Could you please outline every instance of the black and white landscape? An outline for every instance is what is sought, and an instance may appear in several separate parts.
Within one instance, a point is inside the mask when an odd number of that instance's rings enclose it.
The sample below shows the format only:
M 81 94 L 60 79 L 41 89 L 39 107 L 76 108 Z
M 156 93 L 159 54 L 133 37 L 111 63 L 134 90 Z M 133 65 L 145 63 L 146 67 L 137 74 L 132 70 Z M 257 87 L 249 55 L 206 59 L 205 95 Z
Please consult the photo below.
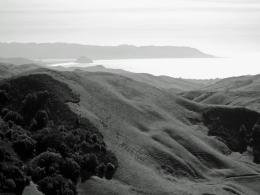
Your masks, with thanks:
M 260 195 L 260 74 L 259 39 L 256 35 L 260 28 L 257 22 L 260 17 L 260 3 L 256 0 L 219 1 L 197 0 L 165 0 L 160 2 L 151 0 L 109 0 L 85 1 L 37 0 L 12 0 L 0 3 L 0 195 L 171 195 Z

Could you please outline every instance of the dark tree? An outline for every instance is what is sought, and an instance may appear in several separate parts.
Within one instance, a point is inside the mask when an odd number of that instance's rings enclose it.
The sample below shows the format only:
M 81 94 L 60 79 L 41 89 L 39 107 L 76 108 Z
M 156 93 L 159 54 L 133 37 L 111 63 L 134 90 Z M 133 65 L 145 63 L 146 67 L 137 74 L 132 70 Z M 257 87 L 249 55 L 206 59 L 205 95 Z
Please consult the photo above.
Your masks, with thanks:
M 98 177 L 103 178 L 105 174 L 106 170 L 106 167 L 104 163 L 99 164 L 96 168 L 96 173 Z
M 254 162 L 256 163 L 260 163 L 260 124 L 258 123 L 254 125 L 252 132 L 252 146 L 253 150 Z
M 34 140 L 30 137 L 26 135 L 18 137 L 18 140 L 13 143 L 13 147 L 15 151 L 22 159 L 26 159 L 32 157 L 34 153 L 36 141 Z
M 60 175 L 55 175 L 57 176 L 50 177 L 46 177 L 43 179 L 38 183 L 39 189 L 41 191 L 46 195 L 75 195 L 77 194 L 75 185 L 74 185 L 72 181 L 68 179 L 66 179 Z
M 5 105 L 7 103 L 8 99 L 8 95 L 6 91 L 2 90 L 0 90 L 0 105 Z
M 66 177 L 67 178 L 71 179 L 74 183 L 77 183 L 78 180 L 80 175 L 80 167 L 77 162 L 76 162 L 71 158 L 67 158 L 65 159 L 64 159 L 61 169 L 62 175 Z
M 112 163 L 108 163 L 106 167 L 105 178 L 110 180 L 110 178 L 111 180 L 114 174 L 116 169 L 114 165 Z
M 18 112 L 12 111 L 9 110 L 3 118 L 5 122 L 11 121 L 18 125 L 22 125 L 23 121 L 23 118 Z

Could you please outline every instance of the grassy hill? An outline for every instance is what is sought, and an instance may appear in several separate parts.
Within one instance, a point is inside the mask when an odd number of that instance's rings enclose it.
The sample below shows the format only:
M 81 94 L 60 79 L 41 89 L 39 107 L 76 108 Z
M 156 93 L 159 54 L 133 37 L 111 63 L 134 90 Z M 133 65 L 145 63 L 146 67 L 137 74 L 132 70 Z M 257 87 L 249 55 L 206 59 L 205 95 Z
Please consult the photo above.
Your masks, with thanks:
M 115 69 L 107 68 L 101 65 L 96 65 L 98 66 L 80 67 L 50 67 L 53 69 L 67 71 L 75 71 L 80 72 L 84 71 L 91 72 L 106 72 L 124 76 L 125 77 L 132 79 L 136 81 L 145 83 L 149 85 L 151 85 L 158 88 L 166 89 L 170 90 L 174 92 L 188 91 L 203 88 L 210 84 L 215 83 L 217 80 L 214 79 L 202 80 L 175 78 L 167 76 L 155 76 L 151 74 L 143 73 L 135 73 L 127 71 L 120 69 Z
M 252 76 L 248 76 L 234 77 L 223 79 L 205 87 L 203 87 L 199 90 L 194 90 L 187 92 L 181 93 L 182 96 L 196 102 L 199 102 L 205 104 L 226 105 L 237 106 L 241 106 L 260 111 L 260 83 L 260 75 L 256 75 Z
M 241 112 L 239 108 L 221 107 L 220 111 L 217 107 L 198 104 L 179 97 L 165 89 L 159 89 L 141 82 L 122 76 L 109 73 L 69 72 L 60 72 L 41 70 L 38 72 L 50 75 L 54 78 L 64 82 L 80 96 L 80 101 L 78 105 L 70 104 L 70 108 L 74 111 L 85 117 L 98 126 L 109 148 L 116 153 L 119 163 L 119 167 L 113 179 L 109 181 L 95 177 L 78 186 L 79 194 L 233 194 L 257 194 L 259 190 L 257 183 L 260 181 L 258 165 L 254 164 L 248 155 L 230 151 L 233 143 L 227 142 L 229 137 L 225 140 L 217 138 L 212 129 L 212 120 L 217 117 L 223 119 L 215 126 L 215 130 L 221 126 L 232 129 L 232 135 L 238 138 L 238 129 L 241 124 L 247 124 L 250 129 L 260 114 L 246 109 Z M 249 121 L 243 116 L 239 123 L 234 119 L 231 124 L 224 121 L 229 121 L 230 113 L 235 119 L 237 115 L 248 116 L 255 116 Z M 209 113 L 209 119 L 205 120 L 204 113 Z M 234 138 L 238 144 L 240 139 Z M 213 132 L 213 135 L 209 136 L 209 132 Z
M 244 144 L 241 134 L 241 126 L 245 127 L 250 134 L 260 115 L 258 112 L 239 107 L 203 104 L 192 100 L 198 96 L 199 92 L 189 93 L 189 100 L 178 95 L 170 90 L 154 86 L 123 75 L 102 72 L 74 71 L 57 71 L 46 69 L 35 69 L 15 76 L 15 79 L 23 78 L 25 81 L 33 77 L 35 81 L 40 82 L 43 86 L 47 86 L 61 97 L 66 90 L 55 88 L 56 82 L 65 84 L 77 96 L 79 101 L 69 101 L 65 103 L 71 112 L 86 119 L 95 126 L 103 137 L 108 149 L 113 151 L 118 161 L 118 167 L 112 180 L 101 178 L 94 176 L 82 183 L 78 184 L 77 189 L 80 194 L 173 194 L 179 195 L 194 194 L 203 195 L 212 194 L 223 195 L 238 194 L 259 194 L 260 172 L 259 165 L 254 164 L 251 151 L 239 146 Z M 49 81 L 53 81 L 50 86 Z

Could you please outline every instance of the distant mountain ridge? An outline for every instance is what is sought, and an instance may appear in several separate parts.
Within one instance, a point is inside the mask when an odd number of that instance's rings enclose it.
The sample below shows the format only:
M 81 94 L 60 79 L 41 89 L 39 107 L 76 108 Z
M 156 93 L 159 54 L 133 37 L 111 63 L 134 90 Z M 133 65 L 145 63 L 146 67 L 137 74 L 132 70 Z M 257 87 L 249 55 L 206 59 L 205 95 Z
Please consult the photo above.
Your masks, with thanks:
M 81 56 L 87 56 L 91 59 L 95 60 L 104 59 L 120 59 L 143 58 L 211 58 L 215 56 L 213 56 L 202 52 L 197 49 L 189 47 L 165 46 L 136 46 L 130 45 L 108 46 L 83 45 L 81 44 L 58 43 L 0 43 L 0 51 L 1 57 L 21 57 L 33 59 L 44 58 L 77 58 Z

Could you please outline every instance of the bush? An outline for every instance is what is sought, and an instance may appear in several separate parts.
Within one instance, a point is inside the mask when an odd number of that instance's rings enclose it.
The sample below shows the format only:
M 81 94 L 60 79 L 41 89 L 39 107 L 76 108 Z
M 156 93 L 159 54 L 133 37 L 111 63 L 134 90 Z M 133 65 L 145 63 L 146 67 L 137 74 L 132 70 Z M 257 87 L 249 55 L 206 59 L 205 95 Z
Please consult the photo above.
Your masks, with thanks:
M 30 93 L 26 95 L 22 103 L 23 105 L 23 106 L 22 110 L 24 114 L 31 116 L 35 114 L 37 110 L 36 111 L 37 107 L 37 98 L 36 94 L 32 94 Z
M 98 177 L 103 178 L 105 174 L 106 168 L 105 164 L 103 163 L 102 163 L 98 165 L 96 169 L 96 173 Z
M 7 151 L 6 153 L 6 149 L 2 147 L 0 147 L 0 162 L 2 162 L 6 160 L 8 156 L 9 158 L 10 156 L 10 155 Z
M 64 140 L 67 146 L 68 144 L 68 147 L 73 148 L 73 147 L 81 142 L 80 140 L 80 136 L 76 134 L 73 134 L 73 132 L 70 132 L 66 134 Z
M 45 127 L 47 127 L 49 118 L 48 115 L 48 114 L 45 110 L 41 110 L 37 112 L 35 116 L 36 117 L 32 119 L 31 122 L 29 129 L 32 131 L 33 131 L 44 128 Z
M 4 121 L 9 122 L 7 121 L 11 121 L 18 125 L 22 125 L 23 121 L 23 117 L 17 112 L 13 111 L 8 111 L 4 117 L 4 119 L 3 117 Z
M 1 114 L 2 118 L 6 116 L 5 115 L 9 112 L 9 109 L 8 108 L 4 108 L 1 110 Z
M 0 186 L 0 190 L 3 189 L 4 191 L 5 192 L 18 194 L 22 194 L 22 192 L 25 186 L 28 185 L 28 180 L 24 175 L 24 174 L 18 167 L 14 165 L 10 162 L 2 164 L 1 165 L 0 171 L 1 175 L 1 181 L 0 182 L 4 185 Z
M 90 172 L 95 173 L 95 170 L 98 164 L 97 156 L 95 154 L 91 153 L 92 154 L 87 154 L 83 155 L 81 166 L 81 168 L 89 171 Z
M 7 103 L 8 99 L 8 95 L 6 91 L 2 90 L 0 90 L 0 105 L 5 105 Z
M 66 158 L 63 163 L 61 168 L 61 172 L 64 177 L 65 175 L 65 177 L 70 179 L 75 183 L 77 183 L 78 180 L 80 175 L 80 167 L 77 162 L 76 163 L 73 159 L 69 158 Z
M 30 173 L 34 182 L 39 186 L 39 190 L 43 192 L 46 195 L 67 195 L 72 194 L 72 195 L 76 194 L 76 189 L 75 185 L 78 180 L 80 173 L 80 167 L 74 160 L 69 158 L 63 159 L 60 154 L 51 152 L 45 152 L 35 157 L 31 162 L 31 168 Z
M 40 154 L 33 159 L 32 160 L 31 162 L 32 168 L 38 168 L 36 167 L 45 168 L 45 170 L 48 170 L 51 166 L 55 165 L 55 167 L 58 166 L 57 168 L 59 168 L 59 166 L 62 162 L 62 158 L 60 154 L 52 152 L 48 152 L 48 151 Z
M 252 145 L 254 158 L 254 162 L 259 164 L 260 162 L 260 125 L 258 124 L 257 124 L 253 127 L 252 134 Z
M 11 88 L 11 87 L 9 83 L 5 83 L 3 84 L 2 84 L 0 88 L 1 88 L 1 90 L 9 92 Z
M 81 159 L 80 158 L 81 175 L 82 181 L 84 181 L 86 180 L 93 175 L 95 175 L 96 171 L 96 169 L 99 163 L 98 162 L 97 156 L 95 154 L 91 153 L 89 154 L 87 154 L 83 155 Z
M 35 118 L 35 119 L 37 122 L 38 129 L 40 129 L 47 126 L 48 120 L 48 114 L 45 110 L 41 110 L 37 112 Z
M 105 176 L 105 178 L 110 180 L 110 178 L 111 180 L 115 172 L 116 168 L 112 163 L 108 163 L 106 167 Z
M 50 97 L 50 96 L 49 92 L 45 90 L 46 91 L 39 91 L 37 94 L 37 96 L 38 104 L 43 106 L 44 105 L 45 105 Z
M 49 93 L 46 91 L 39 91 L 41 92 L 34 93 L 30 93 L 26 95 L 23 101 L 22 111 L 23 113 L 26 117 L 27 122 L 36 114 L 39 109 L 43 109 L 49 98 Z
M 241 125 L 240 129 L 239 130 L 238 142 L 240 143 L 238 149 L 239 152 L 242 153 L 246 151 L 247 149 L 248 144 L 249 144 L 248 136 L 247 127 L 246 129 L 245 125 Z
M 63 178 L 61 175 L 57 175 L 57 176 L 50 177 L 46 177 L 37 183 L 38 185 L 39 190 L 43 192 L 46 195 L 75 195 L 77 194 L 75 185 L 68 179 Z
M 15 151 L 22 159 L 26 159 L 33 156 L 35 148 L 36 141 L 26 135 L 18 137 L 18 140 L 13 143 L 13 147 Z
M 16 188 L 16 185 L 13 179 L 6 179 L 4 184 L 6 187 L 8 191 L 14 192 Z
M 48 129 L 44 129 L 37 133 L 37 135 L 33 138 L 37 141 L 36 148 L 37 152 L 41 153 L 42 152 L 46 151 L 48 148 L 52 148 L 59 152 L 64 152 L 64 138 L 62 134 L 57 130 Z

